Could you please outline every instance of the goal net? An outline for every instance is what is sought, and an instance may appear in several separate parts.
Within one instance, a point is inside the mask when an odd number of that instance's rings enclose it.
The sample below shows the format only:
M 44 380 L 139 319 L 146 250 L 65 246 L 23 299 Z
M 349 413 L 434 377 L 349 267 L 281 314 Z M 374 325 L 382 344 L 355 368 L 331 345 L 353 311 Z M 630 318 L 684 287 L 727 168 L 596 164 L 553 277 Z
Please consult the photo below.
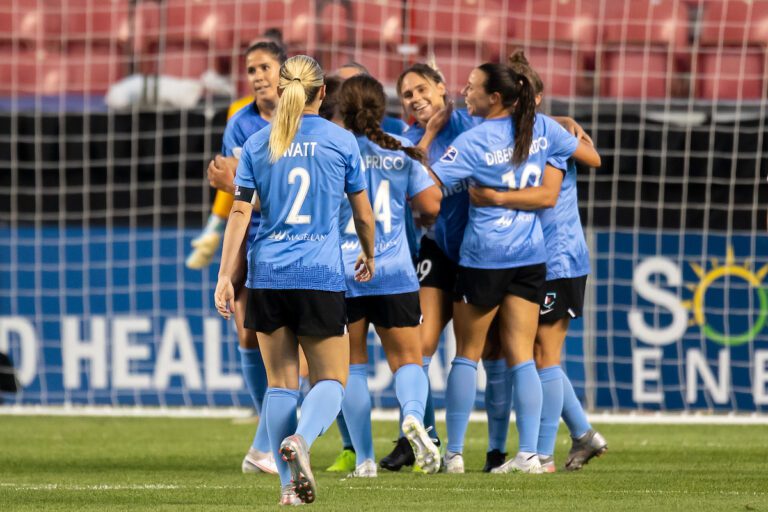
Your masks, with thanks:
M 402 114 L 393 92 L 396 79 L 407 64 L 434 59 L 447 80 L 449 94 L 461 104 L 459 91 L 474 65 L 502 60 L 521 47 L 545 82 L 544 112 L 574 118 L 591 134 L 604 161 L 601 170 L 579 170 L 579 201 L 592 259 L 584 318 L 572 322 L 563 362 L 581 398 L 591 409 L 762 412 L 768 405 L 768 269 L 767 194 L 768 1 L 594 0 L 180 0 L 6 0 L 0 7 L 0 349 L 14 361 L 21 391 L 0 395 L 5 403 L 174 406 L 245 406 L 251 403 L 240 376 L 234 326 L 217 317 L 212 301 L 219 259 L 203 271 L 186 269 L 184 260 L 210 212 L 213 195 L 204 177 L 207 162 L 219 151 L 229 102 L 246 93 L 242 54 L 249 42 L 271 29 L 280 30 L 290 53 L 308 52 L 329 71 L 351 60 L 363 64 L 388 87 L 391 115 Z M 377 407 L 395 407 L 393 384 L 380 344 L 370 333 L 370 385 Z M 431 386 L 440 408 L 455 344 L 449 328 L 431 369 Z

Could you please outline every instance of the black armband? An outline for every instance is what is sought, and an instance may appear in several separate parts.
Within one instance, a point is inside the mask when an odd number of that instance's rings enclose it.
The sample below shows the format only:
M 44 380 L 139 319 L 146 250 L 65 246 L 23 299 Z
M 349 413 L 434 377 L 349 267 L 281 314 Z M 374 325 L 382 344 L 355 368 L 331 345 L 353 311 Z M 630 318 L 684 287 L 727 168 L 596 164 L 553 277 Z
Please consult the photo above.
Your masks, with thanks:
M 258 195 L 255 189 L 243 187 L 244 186 L 235 185 L 234 200 L 242 201 L 247 202 L 253 205 L 258 197 Z

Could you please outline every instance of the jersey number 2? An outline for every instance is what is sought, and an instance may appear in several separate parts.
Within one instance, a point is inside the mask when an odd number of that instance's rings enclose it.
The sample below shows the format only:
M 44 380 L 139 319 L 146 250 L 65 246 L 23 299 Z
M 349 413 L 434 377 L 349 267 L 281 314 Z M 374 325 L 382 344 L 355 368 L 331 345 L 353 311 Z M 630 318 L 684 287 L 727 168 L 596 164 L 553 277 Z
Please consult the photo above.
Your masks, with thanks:
M 300 182 L 298 192 L 289 212 L 285 222 L 288 224 L 307 224 L 311 223 L 311 215 L 304 214 L 300 214 L 301 209 L 306 198 L 310 184 L 310 176 L 307 170 L 300 167 L 292 169 L 289 173 L 288 178 L 288 184 L 293 185 L 298 177 Z

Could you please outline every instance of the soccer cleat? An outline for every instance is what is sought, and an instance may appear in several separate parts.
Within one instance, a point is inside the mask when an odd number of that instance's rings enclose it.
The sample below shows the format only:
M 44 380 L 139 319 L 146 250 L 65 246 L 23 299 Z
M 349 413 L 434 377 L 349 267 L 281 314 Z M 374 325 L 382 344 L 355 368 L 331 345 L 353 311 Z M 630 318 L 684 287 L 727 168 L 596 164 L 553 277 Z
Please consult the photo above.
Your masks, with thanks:
M 325 470 L 329 472 L 350 473 L 355 471 L 356 455 L 354 451 L 349 449 L 343 449 L 336 458 L 333 464 Z
M 353 472 L 348 475 L 349 478 L 373 478 L 377 477 L 377 467 L 375 463 L 372 459 L 367 459 L 355 468 Z
M 566 471 L 573 471 L 581 469 L 586 464 L 595 456 L 599 457 L 606 452 L 608 448 L 606 439 L 598 432 L 592 428 L 579 438 L 572 438 L 572 446 L 565 465 Z
M 292 484 L 288 484 L 282 488 L 280 502 L 279 500 L 279 505 L 284 506 L 298 506 L 304 504 L 298 496 L 294 490 Z
M 309 454 L 309 449 L 303 437 L 299 434 L 295 434 L 287 437 L 282 441 L 280 448 L 280 453 L 283 459 L 288 465 L 291 472 L 293 489 L 301 501 L 305 503 L 312 503 L 316 497 L 316 483 L 311 470 Z
M 413 466 L 415 462 L 414 454 L 410 444 L 405 437 L 400 437 L 395 443 L 395 447 L 390 454 L 380 459 L 379 466 L 383 469 L 391 471 L 398 471 L 404 466 Z
M 556 468 L 553 456 L 549 456 L 539 455 L 539 460 L 543 473 L 554 473 L 556 470 Z
M 486 461 L 482 471 L 486 473 L 490 472 L 494 469 L 504 464 L 507 454 L 497 449 L 486 452 Z
M 441 444 L 439 438 L 430 438 L 435 446 L 437 446 L 440 452 L 441 456 L 442 456 L 444 452 L 444 448 Z M 421 467 L 414 461 L 412 469 L 412 473 L 424 473 Z M 428 433 L 431 431 L 431 427 L 426 429 Z
M 443 469 L 446 473 L 451 474 L 462 474 L 465 472 L 463 456 L 461 453 L 458 453 L 447 451 L 443 459 Z
M 277 469 L 273 454 L 270 452 L 262 452 L 251 447 L 245 456 L 242 462 L 241 467 L 243 473 L 260 473 L 277 474 Z
M 491 473 L 497 474 L 514 473 L 518 472 L 532 474 L 541 474 L 543 471 L 537 454 L 526 454 L 518 453 L 516 456 L 500 466 L 491 470 Z
M 439 471 L 441 462 L 439 450 L 430 438 L 423 424 L 417 420 L 413 415 L 407 415 L 402 424 L 402 430 L 411 446 L 414 454 L 415 461 L 424 473 L 433 474 Z

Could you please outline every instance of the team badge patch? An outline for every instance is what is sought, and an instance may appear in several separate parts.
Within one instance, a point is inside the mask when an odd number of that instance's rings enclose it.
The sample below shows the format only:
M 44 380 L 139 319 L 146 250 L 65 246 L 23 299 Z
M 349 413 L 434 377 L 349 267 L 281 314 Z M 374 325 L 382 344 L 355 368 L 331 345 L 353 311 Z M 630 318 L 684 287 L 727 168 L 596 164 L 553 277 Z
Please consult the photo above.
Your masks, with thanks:
M 444 154 L 440 160 L 442 162 L 451 163 L 455 161 L 458 155 L 458 151 L 454 146 L 449 146 Z
M 556 300 L 556 296 L 557 296 L 556 292 L 548 292 L 545 297 L 544 299 L 543 306 L 542 304 L 543 309 L 550 310 L 554 307 Z

